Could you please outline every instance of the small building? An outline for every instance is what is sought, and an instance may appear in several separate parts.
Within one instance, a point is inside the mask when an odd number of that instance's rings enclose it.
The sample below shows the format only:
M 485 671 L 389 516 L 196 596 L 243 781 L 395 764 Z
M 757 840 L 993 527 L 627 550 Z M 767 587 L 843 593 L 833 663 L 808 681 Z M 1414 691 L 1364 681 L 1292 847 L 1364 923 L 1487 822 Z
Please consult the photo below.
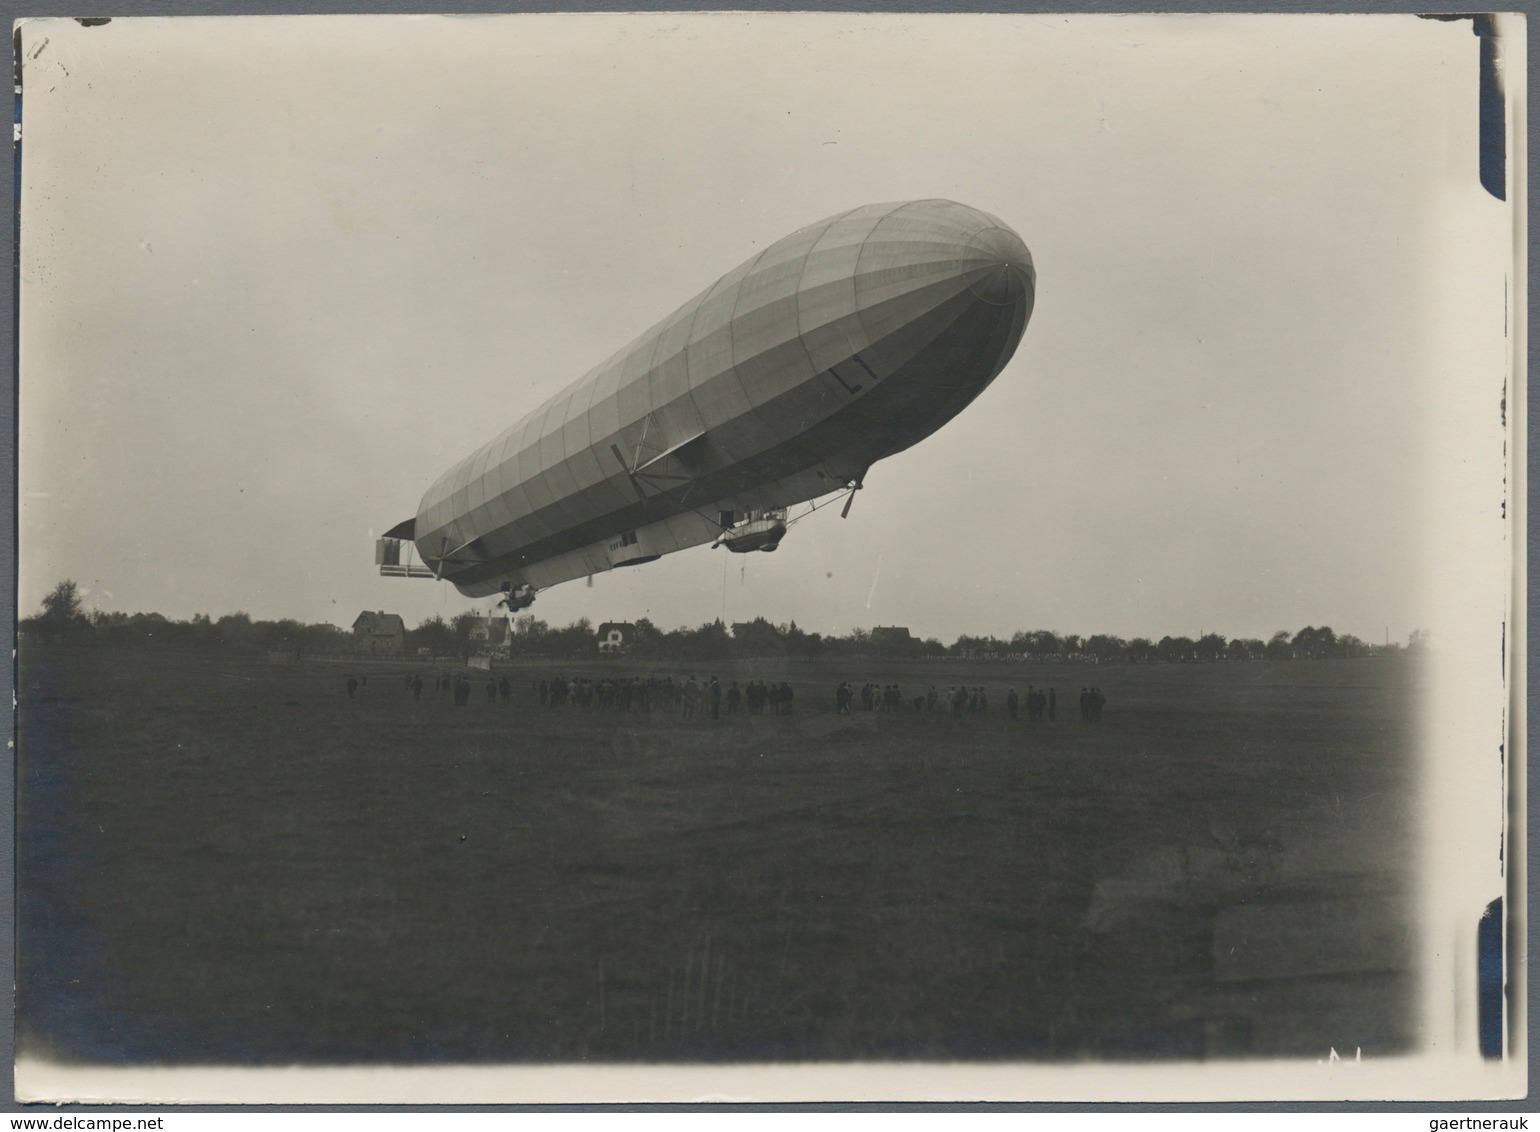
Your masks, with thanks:
M 900 654 L 912 652 L 920 642 L 912 636 L 907 627 L 885 627 L 877 626 L 870 631 L 869 639 L 872 650 L 876 653 L 885 654 Z
M 354 646 L 358 652 L 373 654 L 400 654 L 403 650 L 405 630 L 403 619 L 399 615 L 368 611 L 359 614 L 352 626 Z
M 469 637 L 472 652 L 481 655 L 507 657 L 511 651 L 511 627 L 506 617 L 489 615 L 478 619 L 470 626 Z
M 597 633 L 598 648 L 601 653 L 618 653 L 628 651 L 635 642 L 635 626 L 629 623 L 607 623 L 600 624 Z

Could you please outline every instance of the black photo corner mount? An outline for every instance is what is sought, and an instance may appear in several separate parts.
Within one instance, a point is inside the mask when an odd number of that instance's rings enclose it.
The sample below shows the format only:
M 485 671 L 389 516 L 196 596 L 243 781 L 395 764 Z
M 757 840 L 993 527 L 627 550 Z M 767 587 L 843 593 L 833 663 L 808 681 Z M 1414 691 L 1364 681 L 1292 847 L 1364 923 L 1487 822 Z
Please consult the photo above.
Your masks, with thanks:
M 1497 200 L 1506 201 L 1506 116 L 1502 85 L 1497 64 L 1498 41 L 1499 37 L 1493 13 L 1463 13 L 1445 14 L 1421 13 L 1422 18 L 1446 21 L 1472 20 L 1472 33 L 1480 39 L 1478 87 L 1478 172 L 1480 183 Z
M 1505 994 L 1504 963 L 1503 900 L 1499 897 L 1488 905 L 1479 922 L 1477 934 L 1478 1028 L 1480 1052 L 1484 1059 L 1501 1059 L 1504 1051 L 1503 1039 Z

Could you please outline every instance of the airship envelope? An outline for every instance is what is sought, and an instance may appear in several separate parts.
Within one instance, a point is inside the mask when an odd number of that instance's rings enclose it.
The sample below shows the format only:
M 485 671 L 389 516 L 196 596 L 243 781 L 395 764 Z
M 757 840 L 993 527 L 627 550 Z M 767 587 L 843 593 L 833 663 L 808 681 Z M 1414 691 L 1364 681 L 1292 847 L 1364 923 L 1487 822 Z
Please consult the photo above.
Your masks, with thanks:
M 787 508 L 859 486 L 873 463 L 910 447 L 939 428 L 977 397 L 1012 357 L 1033 308 L 1036 274 L 1029 251 L 1014 230 L 987 213 L 945 199 L 866 205 L 798 230 L 769 246 L 440 476 L 425 492 L 415 517 L 393 528 L 376 548 L 382 574 L 446 578 L 468 597 L 505 593 L 512 609 L 527 605 L 539 589 L 708 542 L 734 551 L 773 550 L 786 530 Z M 412 544 L 422 564 L 400 563 L 405 543 Z

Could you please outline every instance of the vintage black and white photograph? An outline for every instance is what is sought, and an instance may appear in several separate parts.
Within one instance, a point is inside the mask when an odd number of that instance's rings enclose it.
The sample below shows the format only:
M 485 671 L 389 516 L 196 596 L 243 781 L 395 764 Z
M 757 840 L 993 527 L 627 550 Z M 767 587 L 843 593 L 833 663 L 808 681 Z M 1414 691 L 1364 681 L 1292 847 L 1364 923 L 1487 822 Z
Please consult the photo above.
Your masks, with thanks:
M 1471 1099 L 1525 1092 L 1522 874 L 1522 600 L 1524 27 L 1522 17 L 698 13 L 37 19 L 18 22 L 17 1096 L 23 1100 L 412 1102 Z

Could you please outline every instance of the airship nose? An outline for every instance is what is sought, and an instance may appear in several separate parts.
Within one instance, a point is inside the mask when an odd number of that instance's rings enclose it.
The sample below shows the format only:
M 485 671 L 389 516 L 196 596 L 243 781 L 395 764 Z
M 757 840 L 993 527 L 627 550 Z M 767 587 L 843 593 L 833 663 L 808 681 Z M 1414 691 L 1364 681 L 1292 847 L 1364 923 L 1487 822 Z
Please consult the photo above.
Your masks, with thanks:
M 1005 306 L 1019 303 L 1035 291 L 1035 270 L 1029 250 L 1017 234 L 1004 227 L 990 227 L 979 232 L 969 239 L 967 246 L 970 254 L 981 261 L 977 276 L 969 285 L 977 299 L 995 306 Z

